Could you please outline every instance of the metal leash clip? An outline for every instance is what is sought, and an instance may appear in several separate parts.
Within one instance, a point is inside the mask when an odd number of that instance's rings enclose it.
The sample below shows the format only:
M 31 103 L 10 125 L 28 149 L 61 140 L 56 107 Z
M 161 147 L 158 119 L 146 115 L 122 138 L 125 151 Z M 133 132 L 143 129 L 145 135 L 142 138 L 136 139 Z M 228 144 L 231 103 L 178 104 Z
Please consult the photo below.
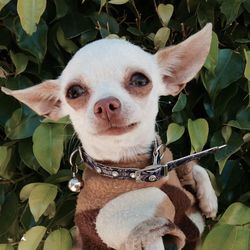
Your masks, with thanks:
M 179 166 L 184 164 L 190 161 L 199 159 L 202 157 L 206 156 L 206 155 L 214 153 L 218 151 L 227 147 L 226 143 L 225 145 L 213 147 L 203 151 L 196 153 L 183 157 L 180 158 L 175 160 L 170 161 L 163 165 L 160 165 L 164 168 L 169 171 L 170 171 L 178 167 Z

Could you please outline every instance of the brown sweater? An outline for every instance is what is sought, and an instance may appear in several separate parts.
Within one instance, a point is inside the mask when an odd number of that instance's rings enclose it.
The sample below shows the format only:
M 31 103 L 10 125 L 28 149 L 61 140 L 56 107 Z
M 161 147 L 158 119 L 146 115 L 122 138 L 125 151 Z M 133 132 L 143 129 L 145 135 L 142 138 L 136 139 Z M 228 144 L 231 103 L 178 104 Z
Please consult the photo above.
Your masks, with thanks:
M 78 196 L 75 219 L 75 222 L 78 229 L 78 234 L 76 238 L 76 245 L 75 249 L 80 250 L 106 250 L 111 249 L 101 240 L 96 231 L 95 224 L 96 218 L 101 208 L 108 202 L 122 194 L 131 191 L 148 187 L 157 187 L 167 194 L 175 208 L 175 215 L 173 223 L 180 228 L 186 237 L 186 249 L 195 249 L 196 242 L 199 238 L 199 232 L 197 228 L 187 216 L 194 208 L 195 204 L 195 197 L 183 187 L 182 183 L 186 185 L 194 186 L 194 181 L 192 177 L 192 162 L 176 171 L 169 172 L 167 176 L 156 182 L 143 182 L 139 183 L 132 180 L 119 180 L 101 176 L 90 169 L 86 168 L 83 176 L 84 186 Z M 136 157 L 138 158 L 133 161 L 133 166 L 137 168 L 143 168 L 146 166 L 151 164 L 151 157 L 147 154 Z M 166 147 L 162 163 L 172 160 L 172 155 L 168 148 Z M 120 163 L 104 162 L 109 165 L 117 165 L 124 168 L 131 166 L 131 162 L 118 162 Z

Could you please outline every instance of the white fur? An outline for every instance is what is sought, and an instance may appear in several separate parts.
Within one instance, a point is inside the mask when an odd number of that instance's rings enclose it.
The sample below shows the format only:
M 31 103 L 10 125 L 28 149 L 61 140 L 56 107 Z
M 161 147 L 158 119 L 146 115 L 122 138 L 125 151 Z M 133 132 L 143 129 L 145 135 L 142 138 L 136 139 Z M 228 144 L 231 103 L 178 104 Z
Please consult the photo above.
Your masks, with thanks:
M 165 249 L 162 238 L 160 238 L 148 246 L 145 247 L 144 250 L 163 250 Z
M 205 169 L 198 165 L 194 165 L 193 168 L 193 175 L 196 182 L 197 190 L 197 194 L 196 195 L 199 200 L 199 205 L 203 214 L 207 217 L 215 218 L 213 217 L 215 217 L 217 213 L 218 207 L 217 197 L 214 190 L 212 186 L 208 175 Z
M 197 212 L 194 212 L 187 216 L 193 221 L 193 222 L 197 227 L 199 230 L 201 236 L 204 230 L 205 226 L 204 220 L 200 212 L 199 211 L 195 211 Z
M 96 222 L 96 229 L 98 234 L 103 241 L 110 247 L 115 249 L 119 249 L 125 243 L 129 236 L 131 232 L 135 227 L 143 222 L 153 218 L 157 212 L 157 208 L 164 200 L 167 196 L 164 192 L 157 188 L 151 187 L 137 190 L 125 193 L 112 200 L 105 205 L 100 211 L 97 217 Z M 159 246 L 159 242 L 155 244 Z M 158 248 L 154 249 L 158 250 Z
M 59 80 L 63 86 L 63 94 L 68 83 L 74 80 L 82 79 L 91 90 L 91 96 L 86 110 L 76 111 L 69 106 L 65 99 L 64 95 L 62 95 L 63 106 L 65 114 L 69 114 L 75 129 L 87 153 L 97 160 L 105 160 L 118 161 L 125 158 L 130 158 L 139 153 L 145 153 L 155 137 L 155 120 L 158 110 L 159 87 L 162 82 L 157 64 L 154 56 L 144 51 L 140 48 L 128 42 L 121 40 L 113 40 L 103 39 L 90 44 L 79 50 L 66 67 L 63 72 Z M 98 100 L 111 96 L 119 99 L 122 105 L 122 109 L 129 123 L 139 122 L 139 126 L 129 133 L 117 136 L 96 136 L 96 127 L 97 119 L 93 112 L 94 105 Z M 121 84 L 125 74 L 128 69 L 135 71 L 145 72 L 150 77 L 154 87 L 148 96 L 141 98 L 137 98 L 129 94 Z

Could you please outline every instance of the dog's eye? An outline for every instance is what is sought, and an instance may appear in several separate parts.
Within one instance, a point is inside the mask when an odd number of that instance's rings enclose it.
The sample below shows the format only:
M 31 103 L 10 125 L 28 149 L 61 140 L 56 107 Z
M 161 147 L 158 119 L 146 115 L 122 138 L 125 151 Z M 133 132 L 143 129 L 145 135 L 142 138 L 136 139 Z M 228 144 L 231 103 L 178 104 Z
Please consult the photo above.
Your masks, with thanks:
M 75 85 L 71 86 L 67 91 L 66 96 L 68 99 L 75 99 L 85 94 L 86 90 L 87 89 L 85 89 L 79 85 Z
M 129 84 L 132 86 L 137 87 L 141 87 L 146 86 L 149 82 L 149 80 L 144 74 L 140 73 L 135 73 L 131 76 Z

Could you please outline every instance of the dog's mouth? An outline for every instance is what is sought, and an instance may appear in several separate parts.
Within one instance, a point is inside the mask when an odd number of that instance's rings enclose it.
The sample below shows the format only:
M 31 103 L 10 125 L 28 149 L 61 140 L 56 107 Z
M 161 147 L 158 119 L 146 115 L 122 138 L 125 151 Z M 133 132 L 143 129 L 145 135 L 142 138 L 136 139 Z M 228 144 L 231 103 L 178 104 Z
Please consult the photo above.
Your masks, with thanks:
M 132 123 L 128 125 L 123 126 L 115 125 L 110 124 L 110 126 L 101 131 L 98 132 L 99 135 L 119 135 L 124 134 L 129 132 L 138 126 L 138 123 L 136 122 L 134 123 Z

